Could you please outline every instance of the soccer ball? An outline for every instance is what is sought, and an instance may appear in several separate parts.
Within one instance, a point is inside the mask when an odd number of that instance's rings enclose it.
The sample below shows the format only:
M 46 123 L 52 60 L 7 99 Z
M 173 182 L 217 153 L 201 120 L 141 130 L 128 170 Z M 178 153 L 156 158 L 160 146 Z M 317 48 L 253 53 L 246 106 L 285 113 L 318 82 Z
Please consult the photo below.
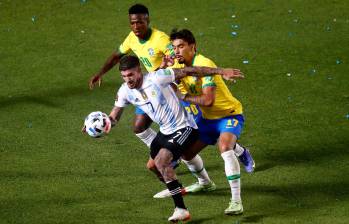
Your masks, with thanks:
M 85 124 L 85 130 L 88 135 L 95 138 L 100 137 L 104 134 L 110 133 L 109 132 L 111 128 L 111 122 L 109 118 L 105 113 L 98 111 L 94 112 L 91 112 L 85 119 L 84 126 Z

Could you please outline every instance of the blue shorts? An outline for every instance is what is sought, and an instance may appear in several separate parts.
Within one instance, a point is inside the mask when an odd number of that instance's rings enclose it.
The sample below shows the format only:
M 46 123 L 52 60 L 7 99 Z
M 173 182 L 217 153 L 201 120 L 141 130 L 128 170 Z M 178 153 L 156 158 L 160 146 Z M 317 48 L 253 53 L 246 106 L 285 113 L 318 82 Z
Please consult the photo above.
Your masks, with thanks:
M 136 106 L 135 110 L 135 114 L 138 115 L 142 115 L 146 114 L 142 109 L 137 106 Z
M 192 114 L 196 123 L 201 119 L 202 115 L 202 113 L 199 107 L 200 106 L 194 105 L 196 104 L 192 104 L 188 102 L 180 100 L 180 101 L 182 105 L 188 113 Z
M 219 119 L 215 119 L 211 120 L 203 118 L 198 122 L 197 123 L 199 130 L 200 136 L 200 140 L 205 143 L 209 145 L 215 145 L 215 144 L 221 133 L 228 132 L 234 134 L 238 139 L 240 135 L 244 124 L 244 119 L 243 115 L 239 114 L 240 115 L 235 115 L 226 117 Z

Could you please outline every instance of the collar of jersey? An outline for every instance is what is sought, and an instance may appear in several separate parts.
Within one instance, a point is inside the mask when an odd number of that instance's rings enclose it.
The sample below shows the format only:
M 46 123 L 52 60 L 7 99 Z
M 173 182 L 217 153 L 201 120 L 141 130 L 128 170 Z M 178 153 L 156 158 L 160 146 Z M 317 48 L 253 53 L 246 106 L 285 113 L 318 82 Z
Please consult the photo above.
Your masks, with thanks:
M 149 28 L 146 34 L 144 39 L 142 39 L 138 38 L 140 44 L 144 44 L 145 43 L 150 39 L 152 32 L 152 30 L 153 29 Z

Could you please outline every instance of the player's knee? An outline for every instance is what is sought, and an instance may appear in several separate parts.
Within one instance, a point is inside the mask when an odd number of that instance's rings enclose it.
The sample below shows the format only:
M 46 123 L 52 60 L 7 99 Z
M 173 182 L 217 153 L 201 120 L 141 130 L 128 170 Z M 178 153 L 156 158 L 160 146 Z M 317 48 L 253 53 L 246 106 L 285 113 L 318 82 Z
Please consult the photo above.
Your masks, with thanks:
M 163 159 L 158 156 L 157 157 L 156 156 L 154 160 L 155 168 L 161 173 L 163 173 L 163 171 L 165 168 L 165 164 Z
M 150 127 L 151 123 L 151 121 L 147 116 L 143 115 L 136 115 L 133 126 L 133 131 L 136 135 L 137 134 L 144 132 L 146 129 Z
M 139 124 L 136 124 L 135 122 L 133 129 L 134 134 L 139 134 L 145 131 L 147 129 L 145 127 Z
M 183 160 L 188 161 L 192 159 L 196 156 L 196 154 L 191 152 L 185 152 L 187 153 L 183 153 L 181 157 Z M 187 151 L 189 151 L 188 149 Z

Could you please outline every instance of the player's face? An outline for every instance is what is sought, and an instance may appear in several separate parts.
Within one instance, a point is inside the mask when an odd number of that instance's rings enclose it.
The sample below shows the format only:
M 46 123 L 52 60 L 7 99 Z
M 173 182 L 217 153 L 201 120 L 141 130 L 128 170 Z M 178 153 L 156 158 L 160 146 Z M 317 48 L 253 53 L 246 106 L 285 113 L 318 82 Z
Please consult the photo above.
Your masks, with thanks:
M 145 39 L 144 38 L 147 32 L 149 23 L 149 19 L 148 15 L 144 14 L 131 14 L 130 13 L 129 18 L 131 29 L 136 36 L 141 39 Z
M 183 63 L 187 65 L 191 65 L 193 59 L 195 54 L 195 44 L 189 44 L 185 41 L 181 39 L 176 39 L 172 41 L 173 49 L 174 47 L 175 56 L 179 63 L 183 64 Z
M 121 71 L 121 75 L 123 79 L 126 83 L 129 88 L 131 89 L 140 88 L 142 84 L 143 78 L 142 80 L 142 75 L 140 67 L 137 67 L 123 71 Z

